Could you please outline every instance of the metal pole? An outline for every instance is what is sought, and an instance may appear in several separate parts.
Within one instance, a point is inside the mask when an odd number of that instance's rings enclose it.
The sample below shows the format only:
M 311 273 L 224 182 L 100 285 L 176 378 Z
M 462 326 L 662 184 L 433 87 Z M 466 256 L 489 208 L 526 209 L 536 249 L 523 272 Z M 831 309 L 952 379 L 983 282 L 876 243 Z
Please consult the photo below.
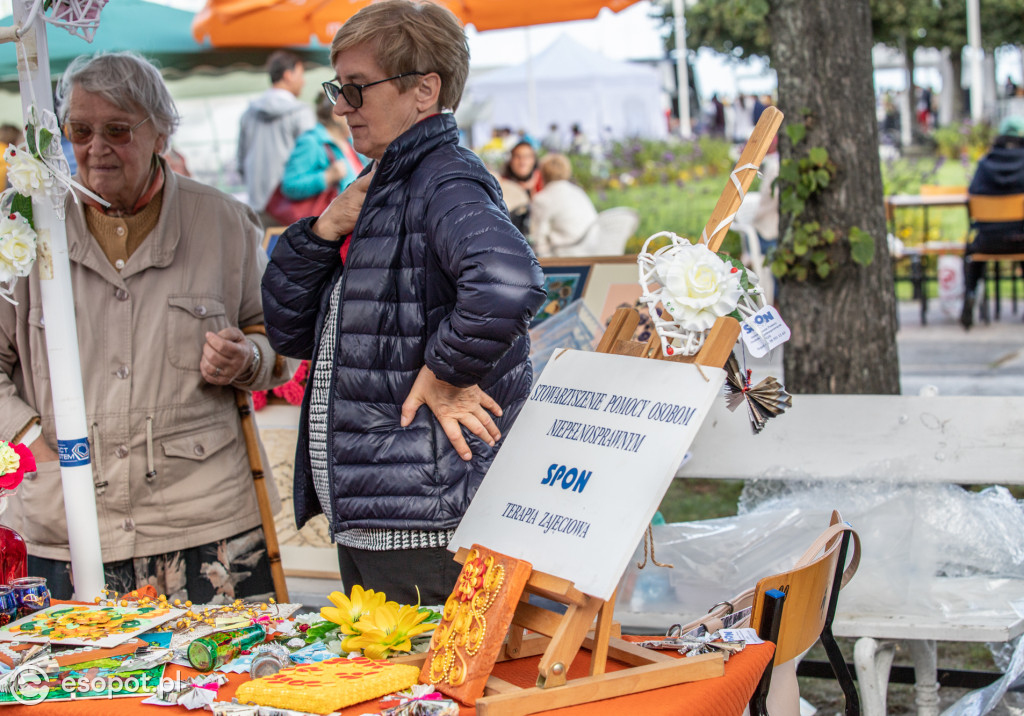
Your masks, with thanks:
M 980 15 L 979 0 L 967 0 L 967 19 L 968 39 L 971 55 L 971 94 L 970 99 L 971 119 L 977 122 L 983 118 L 984 110 L 984 97 L 982 63 L 983 53 L 981 42 Z
M 679 120 L 679 134 L 684 139 L 692 139 L 692 132 L 690 110 L 688 73 L 686 56 L 687 52 L 684 7 L 683 0 L 673 0 L 674 23 L 676 42 L 676 74 L 678 91 L 677 96 L 677 108 Z
M 39 244 L 35 266 L 40 279 L 46 340 L 63 491 L 76 599 L 90 600 L 99 595 L 105 585 L 94 490 L 73 298 L 65 222 L 57 214 L 49 199 L 45 197 L 41 200 L 33 199 L 34 222 Z M 30 27 L 22 33 L 24 52 L 18 47 L 19 81 L 24 118 L 28 121 L 30 108 L 34 103 L 38 112 L 53 110 L 53 104 L 45 23 L 37 17 Z M 21 26 L 30 12 L 26 0 L 13 0 L 14 25 Z

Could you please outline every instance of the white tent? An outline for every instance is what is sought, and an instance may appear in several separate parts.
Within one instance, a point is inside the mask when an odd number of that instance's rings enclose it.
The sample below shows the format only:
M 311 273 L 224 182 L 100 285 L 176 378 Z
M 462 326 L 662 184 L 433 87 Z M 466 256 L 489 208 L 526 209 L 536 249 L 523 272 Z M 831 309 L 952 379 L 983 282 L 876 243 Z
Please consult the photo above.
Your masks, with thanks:
M 479 109 L 473 129 L 474 147 L 487 141 L 492 127 L 509 127 L 514 131 L 525 128 L 537 139 L 545 135 L 550 124 L 557 123 L 565 133 L 573 123 L 579 123 L 588 138 L 664 137 L 667 131 L 661 77 L 657 70 L 649 66 L 610 59 L 563 35 L 550 46 L 523 64 L 499 69 L 470 78 L 462 104 Z M 531 122 L 531 101 L 535 107 L 535 116 Z

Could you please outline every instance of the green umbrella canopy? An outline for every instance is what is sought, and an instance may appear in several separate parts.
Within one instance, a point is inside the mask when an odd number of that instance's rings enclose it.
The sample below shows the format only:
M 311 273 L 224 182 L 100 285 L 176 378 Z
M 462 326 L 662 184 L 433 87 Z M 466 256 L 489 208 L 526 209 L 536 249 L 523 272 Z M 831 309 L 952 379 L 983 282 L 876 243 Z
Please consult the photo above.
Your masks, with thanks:
M 262 70 L 267 57 L 274 48 L 242 48 L 222 49 L 199 44 L 192 38 L 191 27 L 193 13 L 142 0 L 112 0 L 102 9 L 100 23 L 92 44 L 61 29 L 50 25 L 47 29 L 51 73 L 56 78 L 76 56 L 103 51 L 134 50 L 152 60 L 167 76 L 199 70 L 212 72 L 244 68 Z M 0 47 L 0 83 L 9 86 L 18 82 L 16 43 L 2 43 Z M 291 48 L 308 63 L 324 65 L 328 63 L 329 50 L 325 47 Z M 13 16 L 0 17 L 0 25 L 13 25 Z

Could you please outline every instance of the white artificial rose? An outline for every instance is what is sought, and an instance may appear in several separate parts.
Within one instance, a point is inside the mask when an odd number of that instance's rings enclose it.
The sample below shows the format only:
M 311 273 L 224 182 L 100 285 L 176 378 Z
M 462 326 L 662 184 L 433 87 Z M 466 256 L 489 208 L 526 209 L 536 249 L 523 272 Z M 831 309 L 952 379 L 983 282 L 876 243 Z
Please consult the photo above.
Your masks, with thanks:
M 53 178 L 46 166 L 34 157 L 26 150 L 9 145 L 4 155 L 8 168 L 7 176 L 8 180 L 17 193 L 30 197 L 38 196 L 43 192 L 50 190 L 53 185 Z
M 30 272 L 36 257 L 36 250 L 37 234 L 25 219 L 19 214 L 13 214 L 0 219 L 0 281 L 6 281 L 10 278 L 8 274 L 15 276 L 27 276 Z
M 724 261 L 703 244 L 695 244 L 688 248 L 671 252 L 660 258 L 657 269 L 663 288 L 662 301 L 674 320 L 687 330 L 702 331 L 710 329 L 718 317 L 726 316 L 735 310 L 743 293 L 739 270 Z

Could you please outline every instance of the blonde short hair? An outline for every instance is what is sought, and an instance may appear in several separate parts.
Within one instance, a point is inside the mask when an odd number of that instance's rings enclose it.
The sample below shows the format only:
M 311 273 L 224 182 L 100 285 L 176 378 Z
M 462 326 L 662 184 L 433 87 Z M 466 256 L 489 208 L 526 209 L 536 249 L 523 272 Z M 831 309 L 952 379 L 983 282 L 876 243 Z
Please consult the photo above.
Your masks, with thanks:
M 437 73 L 441 81 L 439 100 L 440 109 L 458 109 L 469 70 L 469 48 L 464 29 L 454 15 L 447 9 L 432 2 L 417 3 L 410 0 L 383 0 L 368 5 L 354 15 L 338 30 L 332 43 L 330 61 L 333 66 L 341 52 L 368 43 L 374 47 L 377 62 L 388 76 L 407 72 Z M 396 80 L 403 92 L 413 87 L 419 80 L 415 75 Z
M 564 154 L 558 153 L 549 153 L 540 159 L 539 168 L 544 182 L 547 183 L 560 180 L 569 180 L 572 175 L 572 167 L 569 159 Z

